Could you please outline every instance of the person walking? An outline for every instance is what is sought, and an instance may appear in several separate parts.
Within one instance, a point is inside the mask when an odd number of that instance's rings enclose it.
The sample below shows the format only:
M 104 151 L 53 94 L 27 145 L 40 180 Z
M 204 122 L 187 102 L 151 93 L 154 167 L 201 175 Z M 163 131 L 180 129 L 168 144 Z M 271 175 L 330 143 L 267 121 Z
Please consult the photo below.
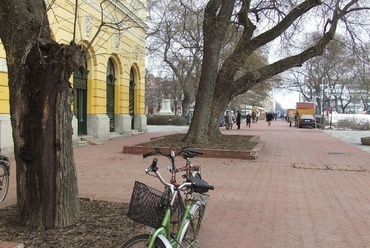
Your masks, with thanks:
M 230 121 L 230 115 L 227 109 L 225 116 L 224 115 L 225 124 L 225 128 L 228 129 L 230 128 L 230 124 L 229 119 Z
M 237 129 L 240 129 L 241 121 L 241 114 L 240 110 L 238 110 L 236 118 Z
M 230 128 L 231 130 L 235 121 L 235 116 L 233 111 L 231 111 L 231 114 L 229 116 L 229 122 Z
M 266 121 L 268 122 L 268 126 L 272 125 L 271 124 L 271 120 L 272 121 L 274 117 L 272 113 L 270 112 L 269 111 L 266 115 Z
M 252 117 L 250 113 L 250 111 L 246 116 L 246 126 L 249 127 L 247 126 L 251 127 L 251 123 Z
M 254 124 L 256 121 L 256 115 L 255 111 L 253 111 L 251 117 Z
M 260 111 L 257 110 L 256 115 L 256 124 L 260 118 L 261 114 Z
M 296 111 L 294 118 L 295 123 L 294 126 L 294 127 L 298 127 L 298 123 L 300 118 L 300 115 L 298 111 Z

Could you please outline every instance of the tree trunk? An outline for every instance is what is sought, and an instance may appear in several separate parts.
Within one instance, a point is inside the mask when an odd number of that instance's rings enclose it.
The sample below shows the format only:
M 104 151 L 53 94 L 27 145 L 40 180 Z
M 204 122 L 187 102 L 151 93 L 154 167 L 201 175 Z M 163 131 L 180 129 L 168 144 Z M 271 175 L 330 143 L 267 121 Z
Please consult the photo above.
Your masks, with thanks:
M 213 99 L 217 79 L 220 55 L 224 38 L 228 27 L 234 4 L 233 0 L 214 1 L 210 0 L 205 9 L 203 26 L 204 40 L 204 50 L 200 81 L 196 99 L 196 104 L 193 117 L 187 134 L 184 140 L 194 144 L 198 144 L 211 142 L 215 138 L 220 135 L 220 131 L 209 133 L 210 123 L 216 123 L 215 117 L 210 114 L 218 110 L 214 110 Z M 218 125 L 212 127 L 216 128 Z
M 24 225 L 47 228 L 60 227 L 72 224 L 79 215 L 79 209 L 77 183 L 77 177 L 74 162 L 72 142 L 72 118 L 71 105 L 73 98 L 69 77 L 78 64 L 80 49 L 74 45 L 69 46 L 58 44 L 51 39 L 44 0 L 24 1 L 17 1 L 1 1 L 0 6 L 2 27 L 0 29 L 0 36 L 6 51 L 9 83 L 11 124 L 12 123 L 17 176 L 17 199 L 20 221 Z

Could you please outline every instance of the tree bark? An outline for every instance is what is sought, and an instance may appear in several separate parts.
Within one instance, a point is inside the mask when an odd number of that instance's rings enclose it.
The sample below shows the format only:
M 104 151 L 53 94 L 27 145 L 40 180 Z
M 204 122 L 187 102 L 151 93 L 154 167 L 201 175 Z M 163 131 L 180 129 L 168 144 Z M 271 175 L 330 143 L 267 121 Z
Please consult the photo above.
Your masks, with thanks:
M 74 162 L 72 142 L 72 119 L 71 104 L 73 100 L 73 93 L 69 80 L 71 74 L 78 65 L 80 53 L 80 49 L 74 44 L 68 46 L 56 43 L 52 40 L 44 0 L 27 1 L 23 0 L 0 2 L 1 20 L 0 36 L 5 49 L 8 69 L 10 100 L 10 112 L 13 131 L 14 148 L 17 176 L 17 200 L 20 220 L 21 224 L 31 226 L 49 228 L 66 226 L 74 223 L 79 215 L 77 177 Z

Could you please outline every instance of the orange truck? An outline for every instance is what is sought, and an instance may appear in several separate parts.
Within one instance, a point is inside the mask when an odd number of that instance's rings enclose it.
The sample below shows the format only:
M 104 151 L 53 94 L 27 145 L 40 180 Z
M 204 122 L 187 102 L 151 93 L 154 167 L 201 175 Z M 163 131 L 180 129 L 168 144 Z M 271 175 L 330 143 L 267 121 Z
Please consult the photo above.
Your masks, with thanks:
M 296 102 L 296 108 L 294 109 L 287 109 L 287 115 L 288 119 L 287 120 L 290 124 L 291 127 L 293 121 L 295 127 L 296 126 L 299 124 L 295 122 L 295 118 L 297 111 L 299 115 L 299 116 L 306 115 L 314 115 L 315 113 L 315 106 L 313 102 Z
M 297 102 L 296 105 L 296 110 L 299 114 L 299 116 L 306 115 L 315 115 L 315 106 L 313 102 Z

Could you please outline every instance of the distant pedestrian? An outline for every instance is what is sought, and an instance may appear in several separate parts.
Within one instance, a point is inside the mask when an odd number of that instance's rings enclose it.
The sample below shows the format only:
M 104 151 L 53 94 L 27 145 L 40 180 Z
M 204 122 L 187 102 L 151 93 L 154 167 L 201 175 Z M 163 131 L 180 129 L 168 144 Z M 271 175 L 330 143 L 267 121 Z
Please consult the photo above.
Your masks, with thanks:
M 299 121 L 300 115 L 298 111 L 296 111 L 294 118 L 295 123 L 294 126 L 297 127 L 298 127 L 298 123 Z
M 254 124 L 256 121 L 256 113 L 254 110 L 251 115 L 251 117 Z
M 224 115 L 225 124 L 225 128 L 228 129 L 230 128 L 230 124 L 229 119 L 230 121 L 230 115 L 227 109 L 225 116 Z
M 260 118 L 261 113 L 257 110 L 256 115 L 256 124 Z
M 237 129 L 240 129 L 241 121 L 241 114 L 240 110 L 238 110 L 236 118 Z
M 229 114 L 229 122 L 230 128 L 231 130 L 235 121 L 235 118 L 234 111 L 231 111 L 231 114 Z
M 269 112 L 266 114 L 266 120 L 268 124 L 269 127 L 271 125 L 271 121 L 275 118 L 274 117 L 273 113 Z
M 251 127 L 251 123 L 252 117 L 250 113 L 249 112 L 246 116 L 246 125 L 247 127 Z

